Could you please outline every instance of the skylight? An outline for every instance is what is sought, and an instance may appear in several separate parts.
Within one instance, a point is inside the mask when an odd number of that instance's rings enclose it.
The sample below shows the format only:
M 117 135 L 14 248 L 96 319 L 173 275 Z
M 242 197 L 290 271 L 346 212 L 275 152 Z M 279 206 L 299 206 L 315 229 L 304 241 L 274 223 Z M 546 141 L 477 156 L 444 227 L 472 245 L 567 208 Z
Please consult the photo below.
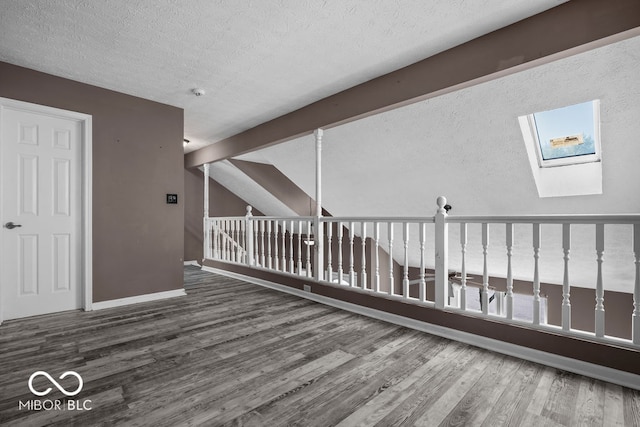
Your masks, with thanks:
M 555 197 L 602 194 L 602 161 L 600 137 L 600 100 L 595 100 L 556 109 L 524 115 L 518 118 L 532 174 L 540 197 Z
M 600 160 L 599 119 L 599 101 L 595 100 L 552 110 L 530 114 L 529 119 L 533 136 L 536 141 L 536 148 L 540 167 L 558 166 L 598 161 Z

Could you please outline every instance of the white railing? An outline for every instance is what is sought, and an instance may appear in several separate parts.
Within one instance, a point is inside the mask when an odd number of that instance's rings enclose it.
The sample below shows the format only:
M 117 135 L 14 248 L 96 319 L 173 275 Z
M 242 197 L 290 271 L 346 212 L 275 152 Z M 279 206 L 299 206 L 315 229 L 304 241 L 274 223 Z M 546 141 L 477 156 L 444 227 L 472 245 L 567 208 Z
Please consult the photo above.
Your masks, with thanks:
M 640 347 L 640 215 L 472 216 L 449 216 L 445 210 L 446 198 L 439 197 L 436 215 L 432 217 L 397 218 L 379 217 L 253 217 L 249 206 L 245 217 L 205 218 L 205 241 L 211 242 L 205 253 L 205 258 L 237 263 L 299 276 L 340 287 L 443 310 L 455 311 L 508 323 L 525 324 L 531 327 L 623 346 Z M 603 274 L 605 227 L 623 224 L 629 227 L 632 241 L 628 258 L 632 275 L 633 310 L 630 319 L 632 334 L 631 340 L 605 335 L 605 282 Z M 571 274 L 572 229 L 587 225 L 595 230 L 593 242 L 595 270 L 593 315 L 595 327 L 593 331 L 581 331 L 572 327 Z M 558 281 L 562 288 L 561 321 L 559 326 L 546 323 L 549 302 L 541 291 L 541 227 L 548 227 L 559 235 L 561 250 L 557 257 L 562 266 L 562 274 Z M 531 246 L 528 255 L 519 253 L 518 265 L 527 264 L 527 280 L 531 288 L 526 295 L 514 291 L 515 236 L 514 225 L 524 229 Z M 481 282 L 470 281 L 469 252 L 473 248 L 482 264 L 470 274 L 482 275 Z M 468 245 L 469 226 L 480 227 L 480 246 L 472 248 Z M 505 290 L 497 290 L 492 283 L 499 276 L 506 282 Z M 504 241 L 490 246 L 491 233 L 501 237 Z M 500 259 L 499 272 L 489 266 L 496 256 Z M 459 237 L 455 242 L 449 242 L 453 236 Z

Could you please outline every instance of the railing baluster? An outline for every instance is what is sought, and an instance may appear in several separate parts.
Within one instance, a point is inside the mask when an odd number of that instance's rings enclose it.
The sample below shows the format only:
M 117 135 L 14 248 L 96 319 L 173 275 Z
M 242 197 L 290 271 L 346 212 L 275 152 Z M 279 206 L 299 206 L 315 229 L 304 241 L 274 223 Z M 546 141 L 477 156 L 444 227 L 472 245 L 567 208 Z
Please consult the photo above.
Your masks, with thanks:
M 632 319 L 632 340 L 635 345 L 640 346 L 640 224 L 633 224 L 633 248 L 635 260 L 635 274 L 634 297 L 634 307 Z
M 604 224 L 600 223 L 596 225 L 596 241 L 597 263 L 598 263 L 597 270 L 596 293 L 595 322 L 595 333 L 597 337 L 604 337 L 605 322 L 604 297 L 604 288 L 603 283 L 602 270 L 604 247 Z
M 227 260 L 231 262 L 233 261 L 233 240 L 232 236 L 233 230 L 233 220 L 229 220 L 227 225 L 228 225 L 226 237 L 227 245 Z
M 219 242 L 219 259 L 221 260 L 225 260 L 225 241 L 224 237 L 225 229 L 225 221 L 223 220 L 219 222 L 218 236 Z
M 569 271 L 569 265 L 571 241 L 571 224 L 566 223 L 562 225 L 563 253 L 564 266 L 563 283 L 562 317 L 562 321 L 561 321 L 563 330 L 568 331 L 571 329 L 571 313 L 570 294 Z
M 286 266 L 286 239 L 285 241 L 286 235 L 286 220 L 282 220 L 281 231 L 281 270 L 285 273 L 287 269 Z
M 241 244 L 241 229 L 240 229 L 242 221 L 235 219 L 232 222 L 231 244 L 232 258 L 232 262 L 240 262 L 242 245 Z
M 343 273 L 343 247 L 342 243 L 343 237 L 343 228 L 341 222 L 337 222 L 338 242 L 338 277 L 337 281 L 340 285 L 342 283 Z
M 267 267 L 272 270 L 272 250 L 271 246 L 272 228 L 272 223 L 271 219 L 266 221 L 267 229 L 266 233 L 267 247 Z
M 533 240 L 534 262 L 533 298 L 533 324 L 538 325 L 540 324 L 540 289 L 539 266 L 540 238 L 540 223 L 533 223 Z
M 218 252 L 217 237 L 218 239 L 218 222 L 217 220 L 213 220 L 209 222 L 210 226 L 211 227 L 207 227 L 207 231 L 212 237 L 212 258 L 215 259 L 219 259 Z M 205 254 L 205 258 L 207 258 L 207 254 Z M 208 249 L 211 250 L 211 248 Z
M 231 262 L 235 261 L 234 260 L 234 249 L 233 242 L 234 224 L 234 220 L 229 220 L 228 225 L 227 239 L 228 245 L 228 260 Z
M 263 266 L 260 262 L 259 251 L 259 231 L 260 221 L 258 220 L 254 220 L 253 222 L 254 228 L 253 227 L 254 236 L 253 234 L 254 244 L 254 261 L 256 265 Z
M 294 229 L 294 221 L 292 220 L 290 221 L 289 240 L 289 272 L 293 274 L 294 272 L 294 244 L 293 239 L 295 227 Z
M 237 237 L 237 227 L 236 220 L 232 220 L 230 226 L 231 224 L 230 241 L 230 253 L 231 257 L 230 257 L 232 262 L 236 262 L 237 260 L 237 250 L 236 252 L 237 246 L 236 247 Z
M 349 283 L 350 287 L 355 287 L 355 281 L 354 258 L 354 251 L 355 223 L 350 221 L 349 226 L 349 242 L 350 248 L 349 263 Z
M 420 229 L 419 233 L 420 249 L 420 272 L 419 279 L 420 277 L 419 288 L 419 299 L 422 303 L 426 301 L 426 282 L 425 278 L 426 274 L 425 249 L 426 233 L 426 223 L 422 222 L 419 225 Z
M 249 266 L 253 267 L 255 264 L 255 260 L 254 256 L 255 250 L 254 251 L 253 229 L 254 225 L 252 212 L 252 208 L 249 204 L 247 207 L 247 212 L 245 218 L 245 230 L 246 228 L 245 237 L 246 242 L 245 249 L 246 257 L 246 262 Z
M 489 233 L 489 228 L 487 223 L 482 223 L 482 236 L 483 258 L 483 285 L 481 293 L 481 305 L 483 314 L 487 315 L 489 310 L 489 306 L 488 289 L 489 285 L 488 278 L 488 268 L 487 261 L 488 255 Z
M 305 268 L 307 277 L 311 277 L 311 260 L 310 262 L 311 256 L 310 258 L 312 246 L 311 245 L 311 232 L 310 234 L 311 226 L 311 221 L 307 221 L 306 234 L 306 239 L 305 243 L 306 249 L 306 263 Z
M 327 279 L 329 282 L 333 282 L 332 249 L 332 236 L 333 222 L 326 222 L 327 247 Z
M 235 246 L 236 258 L 236 262 L 241 262 L 242 260 L 242 231 L 241 227 L 242 225 L 242 221 L 240 220 L 236 220 L 236 232 L 237 238 Z
M 361 255 L 361 283 L 360 287 L 363 289 L 367 289 L 367 283 L 366 260 L 366 223 L 363 221 L 361 224 L 361 250 L 362 248 Z
M 374 239 L 375 243 L 374 254 L 375 271 L 374 292 L 380 292 L 380 286 L 379 251 L 379 223 L 376 221 L 374 224 Z
M 297 250 L 297 273 L 298 275 L 302 275 L 302 266 L 303 268 L 302 259 L 302 250 L 301 246 L 302 232 L 302 221 L 298 220 L 298 229 Z
M 507 260 L 507 282 L 506 305 L 506 315 L 507 319 L 513 319 L 513 282 L 512 263 L 513 245 L 514 241 L 513 236 L 513 232 L 514 228 L 512 223 L 506 223 L 506 238 Z
M 388 226 L 388 231 L 389 253 L 389 280 L 390 278 L 389 287 L 389 295 L 395 295 L 394 282 L 394 276 L 393 271 L 394 267 L 393 262 L 394 262 L 393 257 L 393 223 L 389 221 Z
M 223 248 L 224 242 L 223 236 L 224 226 L 224 220 L 219 220 L 217 223 L 217 234 L 216 238 L 218 239 L 218 245 L 217 243 L 218 250 L 217 259 L 222 260 L 224 260 L 224 246 Z
M 274 268 L 275 270 L 279 270 L 279 263 L 278 242 L 278 222 L 276 219 L 274 222 L 273 238 L 274 242 Z
M 222 260 L 227 261 L 227 241 L 226 237 L 227 229 L 227 219 L 222 221 L 221 240 L 222 255 L 221 258 Z
M 260 253 L 261 265 L 262 267 L 266 267 L 265 250 L 265 242 L 264 238 L 265 232 L 265 220 L 260 220 L 260 238 L 261 244 Z
M 403 294 L 404 298 L 409 298 L 409 281 L 408 272 L 409 264 L 408 255 L 409 233 L 409 223 L 404 221 L 403 226 L 403 261 L 404 264 L 403 269 Z
M 460 223 L 460 234 L 461 256 L 461 278 L 460 301 L 460 308 L 465 311 L 467 307 L 466 302 L 467 283 L 466 270 L 466 257 L 467 235 L 467 223 Z

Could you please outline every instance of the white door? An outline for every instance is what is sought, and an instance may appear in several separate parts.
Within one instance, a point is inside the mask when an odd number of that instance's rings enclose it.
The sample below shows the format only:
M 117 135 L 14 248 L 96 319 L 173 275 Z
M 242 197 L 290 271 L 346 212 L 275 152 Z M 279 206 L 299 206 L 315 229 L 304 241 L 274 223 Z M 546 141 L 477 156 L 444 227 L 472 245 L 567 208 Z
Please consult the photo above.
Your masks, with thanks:
M 18 108 L 2 107 L 0 120 L 0 219 L 2 223 L 0 230 L 0 311 L 4 320 L 81 308 L 83 304 L 82 273 L 82 192 L 80 179 L 82 175 L 82 121 Z

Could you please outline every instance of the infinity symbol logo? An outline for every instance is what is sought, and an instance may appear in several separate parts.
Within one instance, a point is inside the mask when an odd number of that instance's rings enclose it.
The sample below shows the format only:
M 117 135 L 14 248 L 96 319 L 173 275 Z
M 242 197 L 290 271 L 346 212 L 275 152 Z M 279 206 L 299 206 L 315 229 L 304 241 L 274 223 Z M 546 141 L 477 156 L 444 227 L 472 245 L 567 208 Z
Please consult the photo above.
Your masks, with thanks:
M 35 371 L 30 377 L 28 383 L 29 388 L 34 395 L 40 396 L 44 396 L 50 393 L 52 389 L 51 387 L 47 388 L 46 390 L 41 392 L 34 389 L 33 384 L 34 378 L 40 375 L 44 376 L 64 394 L 69 397 L 77 395 L 82 390 L 83 386 L 83 381 L 80 375 L 74 371 L 68 371 L 63 373 L 59 378 L 61 380 L 65 378 L 70 375 L 75 376 L 78 380 L 79 384 L 77 389 L 75 391 L 69 392 L 65 389 L 53 378 L 45 371 Z

